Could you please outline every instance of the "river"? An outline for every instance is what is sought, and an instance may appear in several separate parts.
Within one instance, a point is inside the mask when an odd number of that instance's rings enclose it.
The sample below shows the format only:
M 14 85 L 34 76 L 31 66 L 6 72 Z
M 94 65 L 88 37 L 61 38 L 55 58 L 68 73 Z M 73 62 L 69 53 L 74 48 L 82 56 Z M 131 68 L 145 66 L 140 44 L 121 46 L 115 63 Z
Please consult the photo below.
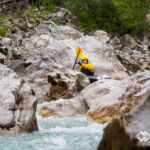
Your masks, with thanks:
M 39 110 L 42 105 L 38 105 L 37 110 L 37 117 L 39 129 L 39 131 L 34 133 L 25 133 L 23 134 L 15 135 L 0 137 L 0 150 L 96 150 L 100 140 L 101 140 L 103 134 L 103 130 L 106 125 L 101 125 L 82 115 L 78 115 L 71 117 L 62 117 L 64 118 L 56 117 L 42 118 L 39 114 Z

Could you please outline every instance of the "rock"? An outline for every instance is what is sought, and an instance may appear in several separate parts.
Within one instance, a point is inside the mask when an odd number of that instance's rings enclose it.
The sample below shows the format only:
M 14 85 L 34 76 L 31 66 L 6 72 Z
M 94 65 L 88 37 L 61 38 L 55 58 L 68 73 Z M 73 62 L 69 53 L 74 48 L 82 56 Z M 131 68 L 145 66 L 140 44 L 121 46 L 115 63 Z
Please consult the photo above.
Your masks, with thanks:
M 18 60 L 13 62 L 10 67 L 11 68 L 22 78 L 24 79 L 24 81 L 34 89 L 35 95 L 37 98 L 38 103 L 40 103 L 46 101 L 54 100 L 62 98 L 66 99 L 72 97 L 72 93 L 76 92 L 77 91 L 81 91 L 84 87 L 89 85 L 90 84 L 88 79 L 82 74 L 76 71 L 73 71 L 66 69 L 61 65 L 57 65 L 53 59 L 50 59 L 47 55 L 43 54 L 38 54 L 40 55 L 34 55 L 30 57 L 26 60 Z
M 4 44 L 9 45 L 11 44 L 11 39 L 9 38 L 3 38 L 2 41 L 3 46 Z
M 83 33 L 80 32 L 70 27 L 66 26 L 57 26 L 52 22 L 44 22 L 46 23 L 41 23 L 36 29 L 37 34 L 44 34 L 50 36 L 51 36 L 55 39 L 60 40 L 64 39 L 68 39 L 72 38 L 73 39 L 77 39 L 81 37 L 82 37 Z
M 0 53 L 1 53 L 6 56 L 8 55 L 8 50 L 5 46 L 0 43 Z
M 149 66 L 150 64 L 150 53 L 147 53 L 145 56 L 146 60 Z
M 141 58 L 142 54 L 140 51 L 133 50 L 133 52 L 131 56 L 133 59 L 138 60 Z
M 30 87 L 19 78 L 16 73 L 9 69 L 5 66 L 0 64 L 0 98 L 1 96 L 0 103 L 0 135 L 11 134 L 15 134 L 25 132 L 32 132 L 38 130 L 36 118 L 35 114 L 36 112 L 36 105 L 37 103 L 36 98 L 33 94 L 33 92 Z
M 49 99 L 52 100 L 56 100 L 62 98 L 66 99 L 68 98 L 72 98 L 72 91 L 73 90 L 69 89 L 69 87 L 68 83 L 61 79 L 61 78 L 60 74 L 58 74 L 54 77 L 50 76 L 49 74 L 48 79 L 48 80 L 52 85 L 51 89 L 50 90 L 50 94 Z M 53 78 L 57 77 L 56 78 L 56 79 Z
M 121 51 L 124 53 L 131 54 L 133 53 L 132 49 L 128 47 L 123 47 Z
M 129 74 L 131 75 L 138 72 L 145 71 L 148 69 L 147 66 L 149 64 L 145 64 L 146 60 L 146 57 L 143 56 L 147 55 L 148 51 L 144 48 L 144 45 L 138 45 L 137 44 L 136 49 L 132 50 L 131 48 L 127 47 L 123 47 L 121 51 L 115 51 L 117 52 L 117 56 L 120 61 L 126 69 Z
M 139 106 L 137 107 L 129 113 L 124 115 L 120 120 L 116 119 L 105 128 L 103 138 L 99 145 L 98 150 L 109 150 L 113 149 L 118 150 L 122 149 L 127 150 L 134 150 L 132 149 L 143 150 L 150 149 L 150 141 L 149 136 L 150 132 L 149 121 L 148 117 L 150 113 L 150 94 L 147 95 L 147 96 L 142 99 L 141 100 Z
M 61 117 L 68 116 L 72 116 L 78 114 L 85 114 L 87 110 L 88 109 L 86 104 L 84 100 L 82 99 L 84 98 L 76 97 L 72 99 L 63 100 L 65 99 L 63 99 L 55 101 L 53 101 L 43 106 L 40 110 L 40 115 L 43 117 L 55 116 L 56 115 Z
M 150 46 L 150 36 L 149 35 L 145 35 L 143 38 L 142 44 Z
M 34 26 L 34 25 L 28 22 L 27 25 L 28 28 L 33 28 Z
M 11 31 L 13 34 L 18 32 L 20 29 L 19 28 L 15 26 L 16 27 L 12 27 L 11 30 Z
M 96 32 L 95 30 L 94 36 L 95 36 L 104 42 L 108 42 L 110 40 L 110 36 L 109 38 L 108 33 L 102 30 L 97 30 Z
M 89 108 L 87 115 L 100 123 L 110 122 L 111 121 L 115 118 L 120 118 L 121 115 L 127 112 L 128 112 L 140 103 L 141 99 L 149 92 L 150 84 L 150 80 L 149 75 L 150 77 L 150 72 L 143 72 L 132 76 L 127 79 L 123 80 L 124 81 L 108 80 L 104 79 L 97 82 L 91 85 L 86 88 L 81 92 Z
M 21 30 L 17 31 L 16 35 L 12 41 L 12 45 L 10 46 L 9 47 L 5 45 L 8 49 L 9 54 L 9 58 L 14 59 L 28 59 L 28 57 L 42 53 L 43 54 L 47 55 L 47 57 L 55 63 L 59 69 L 63 67 L 64 67 L 71 70 L 74 62 L 75 56 L 75 50 L 79 45 L 83 50 L 83 55 L 85 55 L 89 56 L 90 62 L 94 65 L 95 73 L 96 74 L 106 74 L 110 76 L 114 79 L 118 79 L 121 80 L 128 77 L 126 70 L 117 58 L 116 53 L 113 47 L 100 39 L 94 36 L 88 36 L 87 34 L 85 37 L 83 33 L 68 26 L 58 26 L 54 23 L 50 21 L 43 21 L 33 30 L 27 33 L 21 32 Z M 79 67 L 78 64 L 77 66 L 76 64 L 76 71 Z
M 5 63 L 3 62 L 7 59 L 6 56 L 1 53 L 0 54 L 0 63 L 3 64 Z
M 121 44 L 125 47 L 130 47 L 128 48 L 134 49 L 136 47 L 137 43 L 135 41 L 130 35 L 126 34 L 124 35 L 120 38 L 120 40 Z
M 32 23 L 36 20 L 33 18 L 29 18 L 28 21 L 30 23 Z
M 115 38 L 111 39 L 109 43 L 113 46 L 115 50 L 120 50 L 122 46 L 119 39 L 117 37 L 113 37 Z
M 136 47 L 136 50 L 141 52 L 142 54 L 146 54 L 148 51 L 148 45 L 143 45 L 145 44 L 139 45 L 139 43 Z
M 147 20 L 149 23 L 150 25 L 150 14 L 147 14 L 146 16 Z
M 68 23 L 69 22 L 69 18 L 71 15 L 70 11 L 67 10 L 63 8 L 60 8 L 58 12 L 52 14 L 52 21 L 57 22 L 59 24 L 63 24 L 64 25 Z
M 14 24 L 18 24 L 19 23 L 19 19 L 14 19 L 12 20 Z

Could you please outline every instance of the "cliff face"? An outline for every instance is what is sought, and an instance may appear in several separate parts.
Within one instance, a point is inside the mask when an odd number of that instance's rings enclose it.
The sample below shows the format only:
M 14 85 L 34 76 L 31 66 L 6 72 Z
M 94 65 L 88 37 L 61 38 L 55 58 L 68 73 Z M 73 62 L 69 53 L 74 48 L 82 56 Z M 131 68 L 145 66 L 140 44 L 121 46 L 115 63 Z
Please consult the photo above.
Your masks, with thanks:
M 30 132 L 37 131 L 38 129 L 35 113 L 36 111 L 36 107 L 37 103 L 36 98 L 32 92 L 32 89 L 18 77 L 16 73 L 10 69 L 3 65 L 0 65 L 0 98 L 1 96 L 0 103 L 0 135 L 11 134 L 15 134 L 23 132 Z
M 129 113 L 124 115 L 123 116 L 120 120 L 117 119 L 112 121 L 105 129 L 104 133 L 103 138 L 99 145 L 98 150 L 121 150 L 119 149 L 126 150 L 146 150 L 150 149 L 150 137 L 149 132 L 150 134 L 150 129 L 149 124 L 150 124 L 149 120 L 150 108 L 150 94 L 147 94 L 140 103 L 140 105 L 138 106 Z

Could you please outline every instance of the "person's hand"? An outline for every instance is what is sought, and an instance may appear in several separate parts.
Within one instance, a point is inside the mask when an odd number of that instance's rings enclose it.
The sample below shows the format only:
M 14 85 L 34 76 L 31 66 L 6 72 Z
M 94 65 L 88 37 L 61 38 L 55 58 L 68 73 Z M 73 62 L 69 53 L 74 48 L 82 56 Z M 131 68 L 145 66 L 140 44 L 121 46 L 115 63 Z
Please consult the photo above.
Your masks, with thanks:
M 80 62 L 77 62 L 81 67 L 82 63 Z

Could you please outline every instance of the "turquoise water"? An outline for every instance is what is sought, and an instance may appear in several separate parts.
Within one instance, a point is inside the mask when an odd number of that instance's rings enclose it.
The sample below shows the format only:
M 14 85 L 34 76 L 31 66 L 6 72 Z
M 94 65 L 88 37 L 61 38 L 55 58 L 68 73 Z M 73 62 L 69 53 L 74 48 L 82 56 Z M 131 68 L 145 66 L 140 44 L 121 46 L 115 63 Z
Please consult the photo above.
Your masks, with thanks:
M 0 137 L 0 150 L 96 150 L 97 147 L 100 140 L 102 136 L 105 125 L 101 125 L 96 123 L 91 120 L 86 118 L 85 116 L 77 115 L 73 117 L 66 117 L 62 118 L 56 117 L 43 118 L 38 115 L 39 109 L 41 105 L 38 106 L 37 116 L 39 128 L 40 130 L 37 132 L 30 134 L 23 134 L 10 136 Z

